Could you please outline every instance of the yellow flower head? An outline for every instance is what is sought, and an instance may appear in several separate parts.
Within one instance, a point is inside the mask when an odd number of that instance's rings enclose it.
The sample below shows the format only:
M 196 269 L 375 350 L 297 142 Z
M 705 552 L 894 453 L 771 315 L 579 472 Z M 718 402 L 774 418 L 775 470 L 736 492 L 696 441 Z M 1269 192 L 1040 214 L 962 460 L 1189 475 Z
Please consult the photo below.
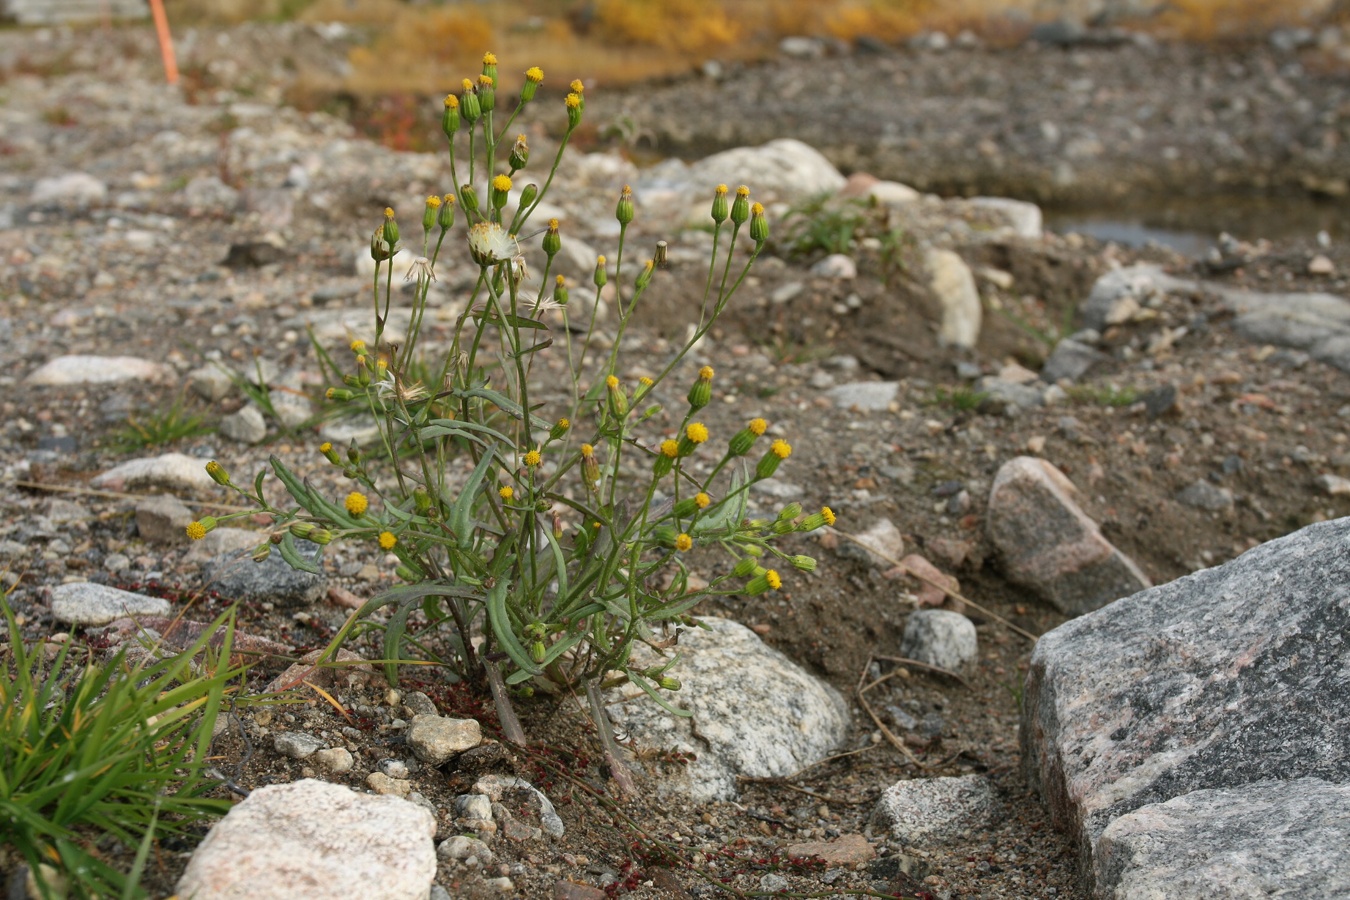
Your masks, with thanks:
M 653 379 L 647 376 L 641 376 L 638 380 L 640 385 L 649 389 L 654 383 Z
M 502 486 L 498 491 L 499 497 L 504 501 L 508 502 L 514 497 L 514 489 L 508 485 L 506 486 Z
M 613 375 L 609 375 L 606 379 L 606 387 L 612 390 L 618 388 L 619 384 L 619 379 Z
M 689 440 L 696 444 L 700 444 L 704 442 L 708 439 L 709 433 L 707 428 L 703 423 L 694 422 L 687 426 L 686 431 L 686 435 Z
M 779 573 L 775 570 L 770 569 L 766 571 L 765 576 L 767 582 L 770 588 L 776 590 L 780 589 L 782 582 Z
M 447 94 L 444 100 L 444 106 L 448 109 L 457 109 L 459 105 L 459 100 L 457 96 L 453 94 Z
M 741 185 L 736 190 L 736 197 L 748 199 L 750 195 L 750 191 L 749 187 L 745 185 Z
M 725 184 L 718 184 L 715 189 L 715 194 L 718 196 L 725 196 L 728 192 L 728 186 Z
M 491 88 L 494 83 L 494 79 L 490 76 L 485 74 L 478 77 L 478 84 L 479 88 Z
M 569 430 L 571 424 L 569 418 L 564 417 L 557 420 L 556 426 L 559 430 L 564 431 Z
M 584 83 L 579 79 L 574 79 L 569 85 L 570 89 L 577 94 L 580 94 L 584 92 Z
M 826 524 L 830 526 L 834 525 L 836 521 L 836 517 L 832 510 L 827 506 L 821 508 L 821 514 Z
M 676 537 L 674 546 L 677 551 L 685 552 L 692 548 L 693 544 L 692 538 L 686 533 L 681 533 Z
M 771 452 L 780 459 L 785 459 L 789 457 L 792 451 L 790 444 L 782 439 L 779 439 L 774 441 L 770 448 Z
M 756 202 L 751 205 L 751 214 L 755 216 L 759 216 L 764 214 L 764 208 L 762 203 Z
M 704 365 L 699 371 L 699 378 L 706 381 L 711 381 L 714 376 L 714 369 L 710 366 Z
M 523 461 L 526 466 L 531 468 L 539 466 L 542 461 L 541 453 L 537 450 L 530 450 L 523 456 Z
M 511 190 L 512 186 L 511 178 L 504 174 L 500 174 L 495 177 L 492 182 L 492 186 L 496 191 L 506 192 Z
M 498 65 L 498 60 L 494 53 L 489 51 L 484 54 L 482 61 L 484 65 L 493 66 Z
M 709 495 L 703 492 L 699 492 L 695 496 L 694 500 L 699 509 L 705 509 L 711 504 L 711 499 Z
M 583 443 L 580 448 L 582 456 L 589 457 L 594 455 L 594 446 L 588 443 Z
M 552 231 L 557 231 L 561 225 L 557 218 L 552 218 L 548 220 L 547 227 Z M 559 279 L 563 279 L 563 276 L 558 276 Z
M 319 450 L 322 454 L 326 454 L 332 450 L 332 446 L 331 442 L 324 442 L 319 446 Z
M 576 109 L 580 107 L 581 99 L 579 94 L 573 93 L 569 93 L 565 99 L 565 106 L 569 109 Z
M 379 545 L 382 549 L 387 551 L 392 549 L 397 543 L 397 537 L 392 533 L 388 531 L 383 531 L 378 536 L 378 541 Z
M 367 350 L 367 346 L 365 341 L 359 339 L 351 341 L 350 348 L 352 352 L 358 355 L 364 354 Z
M 368 500 L 365 495 L 359 492 L 352 492 L 347 495 L 344 504 L 347 512 L 353 516 L 361 516 L 367 511 L 369 504 Z
M 433 209 L 438 209 L 441 205 L 441 200 L 439 196 L 433 195 L 427 197 L 426 201 L 426 206 Z
M 527 80 L 535 84 L 542 83 L 544 76 L 543 70 L 539 67 L 535 66 L 530 68 L 524 73 Z
M 207 535 L 207 530 L 201 522 L 194 521 L 186 526 L 186 533 L 189 538 L 194 541 L 203 539 Z
M 472 90 L 474 88 L 474 84 L 472 80 L 466 78 L 462 80 L 462 89 L 467 92 Z
M 602 267 L 606 265 L 606 257 L 602 255 L 597 256 L 597 267 Z
M 768 425 L 767 421 L 762 418 L 755 418 L 750 421 L 747 426 L 748 430 L 756 436 L 762 436 L 767 429 Z
M 678 454 L 678 441 L 671 439 L 667 439 L 661 443 L 660 450 L 663 455 L 669 458 L 675 458 Z
M 390 207 L 385 207 L 384 214 L 387 219 L 393 219 L 395 215 L 394 210 Z

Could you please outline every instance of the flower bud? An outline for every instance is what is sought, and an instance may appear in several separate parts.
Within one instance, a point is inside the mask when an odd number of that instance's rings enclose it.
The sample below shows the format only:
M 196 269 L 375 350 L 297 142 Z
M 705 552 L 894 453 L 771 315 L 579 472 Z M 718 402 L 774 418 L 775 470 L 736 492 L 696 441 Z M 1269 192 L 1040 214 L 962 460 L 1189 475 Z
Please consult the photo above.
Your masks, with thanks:
M 751 556 L 746 556 L 741 558 L 733 569 L 733 574 L 737 577 L 749 577 L 763 570 L 759 565 L 755 557 Z
M 756 478 L 761 479 L 772 477 L 781 461 L 789 456 L 791 452 L 791 447 L 787 442 L 780 439 L 773 442 L 770 449 L 761 459 L 756 468 Z
M 252 552 L 252 560 L 256 563 L 261 563 L 267 560 L 271 553 L 271 544 L 266 542 L 256 546 Z
M 628 398 L 617 377 L 610 374 L 606 379 L 607 397 L 608 407 L 611 415 L 620 420 L 625 418 L 629 409 Z
M 383 226 L 383 237 L 392 249 L 397 243 L 400 236 L 399 228 L 395 219 L 393 209 L 387 207 L 384 212 L 385 218 L 385 222 Z
M 633 400 L 635 403 L 644 397 L 650 392 L 654 384 L 654 380 L 647 376 L 641 376 L 638 380 L 638 386 L 634 393 Z
M 650 282 L 654 272 L 655 264 L 654 260 L 650 259 L 645 262 L 644 267 L 635 280 L 635 288 L 638 292 L 644 290 Z
M 427 490 L 422 486 L 418 486 L 413 492 L 414 506 L 419 514 L 426 514 L 431 505 L 431 497 Z
M 517 170 L 523 169 L 527 165 L 529 157 L 529 150 L 525 133 L 518 135 L 508 158 L 508 162 L 513 173 Z
M 697 411 L 707 406 L 711 399 L 711 384 L 714 373 L 712 367 L 704 365 L 700 370 L 698 378 L 690 390 L 687 397 L 691 409 Z
M 795 555 L 790 558 L 791 564 L 800 571 L 807 572 L 814 572 L 817 566 L 817 561 L 812 557 L 804 555 Z
M 537 185 L 533 183 L 529 183 L 521 190 L 520 199 L 518 210 L 523 211 L 528 210 L 535 200 L 538 195 L 539 189 Z
M 777 518 L 781 521 L 790 521 L 801 515 L 803 510 L 800 503 L 793 502 L 783 508 L 779 513 Z
M 820 512 L 807 517 L 802 522 L 800 526 L 801 530 L 806 531 L 812 531 L 828 525 L 831 526 L 835 523 L 836 519 L 835 515 L 829 507 L 822 507 Z
M 321 528 L 317 528 L 308 535 L 308 540 L 320 545 L 327 545 L 333 540 L 334 536 L 332 532 Z
M 658 685 L 663 689 L 674 692 L 680 690 L 681 686 L 681 682 L 675 677 L 666 675 L 662 675 L 657 680 Z
M 320 445 L 319 449 L 322 455 L 331 463 L 335 465 L 341 465 L 341 461 L 339 455 L 330 442 L 325 442 Z
M 358 374 L 349 374 L 343 375 L 343 383 L 349 387 L 355 388 L 363 386 Z
M 546 655 L 546 649 L 545 644 L 541 641 L 534 641 L 531 646 L 530 653 L 532 660 L 536 663 L 542 663 Z
M 659 240 L 656 245 L 653 260 L 656 266 L 663 269 L 667 267 L 668 263 L 668 242 L 664 240 Z
M 768 224 L 764 212 L 764 206 L 757 202 L 751 205 L 750 238 L 760 245 L 767 241 L 769 234 Z
M 424 231 L 429 231 L 437 222 L 439 208 L 441 204 L 441 198 L 435 194 L 426 198 L 422 222 Z
M 750 190 L 746 185 L 740 185 L 736 191 L 736 195 L 731 208 L 730 219 L 737 227 L 747 221 L 750 215 L 750 205 L 749 200 Z
M 453 141 L 454 136 L 460 128 L 461 123 L 459 98 L 452 94 L 448 94 L 444 100 L 444 107 L 442 119 L 442 129 L 449 140 Z
M 455 219 L 455 198 L 453 194 L 444 194 L 441 205 L 439 209 L 437 222 L 440 229 L 443 231 L 447 230 L 453 226 Z
M 693 422 L 687 426 L 678 441 L 678 456 L 683 457 L 691 455 L 697 447 L 708 439 L 709 433 L 707 428 L 703 423 Z
M 593 278 L 596 288 L 603 288 L 607 282 L 607 272 L 605 268 L 606 260 L 604 256 L 598 256 Z
M 479 207 L 478 197 L 472 185 L 467 183 L 460 186 L 459 195 L 461 204 L 467 213 L 472 213 L 477 211 Z
M 225 486 L 230 484 L 230 477 L 227 471 L 217 461 L 213 460 L 206 464 L 205 469 L 214 482 L 220 485 Z
M 550 431 L 549 438 L 552 442 L 560 439 L 567 433 L 571 426 L 570 420 L 564 417 L 558 420 L 554 425 Z
M 318 526 L 311 522 L 300 521 L 290 523 L 289 529 L 290 533 L 295 537 L 302 539 L 308 539 Z
M 771 589 L 776 590 L 781 587 L 781 578 L 775 570 L 765 570 L 757 575 L 748 582 L 743 589 L 743 593 L 750 595 L 756 595 L 761 594 Z
M 674 505 L 673 512 L 676 517 L 682 519 L 690 518 L 698 512 L 700 508 L 693 497 L 687 497 L 682 499 Z
M 495 79 L 488 75 L 480 75 L 477 84 L 477 91 L 480 107 L 483 113 L 488 113 L 493 111 L 495 107 Z
M 569 301 L 569 292 L 566 286 L 566 280 L 564 276 L 560 275 L 556 279 L 556 285 L 554 295 L 554 300 L 559 306 L 566 307 Z
M 594 447 L 589 444 L 582 444 L 581 449 L 582 477 L 588 488 L 593 488 L 598 484 L 600 477 L 598 462 L 594 454 Z
M 574 93 L 569 93 L 565 99 L 565 104 L 568 120 L 568 127 L 569 131 L 575 129 L 580 124 L 582 117 L 582 104 L 581 95 Z
M 479 98 L 475 90 L 473 82 L 465 78 L 462 83 L 463 91 L 461 95 L 460 112 L 464 120 L 471 126 L 481 117 L 482 110 Z
M 419 576 L 413 569 L 406 565 L 401 565 L 396 567 L 395 572 L 396 576 L 408 582 L 415 582 L 419 580 Z
M 774 534 L 781 535 L 791 533 L 796 530 L 792 521 L 779 518 L 772 525 L 772 530 Z
M 633 197 L 630 185 L 624 185 L 616 209 L 616 218 L 622 226 L 626 226 L 633 220 L 634 216 Z
M 370 247 L 370 252 L 372 259 L 378 263 L 389 259 L 393 254 L 392 246 L 384 237 L 384 226 L 378 226 L 374 231 L 371 238 Z
M 549 220 L 548 224 L 548 228 L 542 241 L 542 248 L 550 260 L 560 251 L 561 244 L 558 219 L 554 218 Z
M 494 177 L 491 182 L 490 202 L 493 209 L 500 210 L 505 206 L 512 186 L 511 178 L 505 174 Z
M 498 62 L 497 57 L 490 51 L 485 53 L 482 60 L 483 64 L 482 74 L 495 80 L 497 76 L 497 68 Z
M 352 400 L 355 396 L 352 391 L 344 388 L 329 388 L 325 395 L 327 400 L 343 402 Z
M 655 475 L 658 479 L 663 477 L 671 471 L 674 461 L 679 455 L 679 442 L 669 439 L 662 442 L 655 460 L 653 470 Z
M 521 95 L 522 102 L 528 102 L 533 99 L 537 91 L 538 87 L 542 82 L 544 75 L 543 70 L 538 67 L 532 67 L 525 72 L 525 82 L 522 86 Z
M 727 185 L 723 184 L 716 185 L 714 199 L 712 205 L 711 216 L 715 223 L 720 224 L 728 218 L 728 205 L 727 196 L 728 190 Z

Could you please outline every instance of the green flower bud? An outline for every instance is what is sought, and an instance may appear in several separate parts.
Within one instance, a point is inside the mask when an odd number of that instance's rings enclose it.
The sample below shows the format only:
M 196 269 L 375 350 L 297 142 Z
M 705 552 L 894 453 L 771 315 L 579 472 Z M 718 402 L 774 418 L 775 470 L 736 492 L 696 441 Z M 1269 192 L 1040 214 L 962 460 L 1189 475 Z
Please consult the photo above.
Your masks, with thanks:
M 663 675 L 658 678 L 657 683 L 663 689 L 674 692 L 680 690 L 681 686 L 681 682 L 673 676 Z
M 444 107 L 442 119 L 442 130 L 451 142 L 460 127 L 461 123 L 459 98 L 452 94 L 448 94 L 444 100 Z
M 593 278 L 596 288 L 603 288 L 607 282 L 607 272 L 605 268 L 606 260 L 604 256 L 598 256 Z
M 495 80 L 492 76 L 480 75 L 477 84 L 477 93 L 482 113 L 488 113 L 493 111 L 495 107 Z
M 715 223 L 720 224 L 728 218 L 728 204 L 727 197 L 728 189 L 725 184 L 719 184 L 715 189 L 714 201 L 712 205 L 711 216 Z
M 592 488 L 599 483 L 600 477 L 598 462 L 594 454 L 594 448 L 589 444 L 583 444 L 581 448 L 582 476 L 588 488 Z
M 517 136 L 517 137 L 508 158 L 509 165 L 513 173 L 518 170 L 522 169 L 527 165 L 529 157 L 529 149 L 525 133 Z
M 709 366 L 704 366 L 700 369 L 698 378 L 690 390 L 687 397 L 691 410 L 696 411 L 707 406 L 711 399 L 711 383 L 715 371 Z
M 554 425 L 550 431 L 549 438 L 552 442 L 559 440 L 567 433 L 571 426 L 570 420 L 564 417 L 558 420 Z
M 431 498 L 429 493 L 424 487 L 418 486 L 413 492 L 414 506 L 418 513 L 425 515 L 431 506 Z
M 385 222 L 383 226 L 383 238 L 388 243 L 391 248 L 395 246 L 399 240 L 400 234 L 398 226 L 394 216 L 394 212 L 392 208 L 386 208 L 384 213 L 385 215 Z
M 632 191 L 630 186 L 624 184 L 616 210 L 616 218 L 622 226 L 630 224 L 634 217 L 634 211 Z
M 635 288 L 638 292 L 644 290 L 650 282 L 654 272 L 655 266 L 654 260 L 648 259 L 643 268 L 635 280 Z
M 398 565 L 395 570 L 396 576 L 408 582 L 414 582 L 418 581 L 420 576 L 413 569 L 406 565 Z
M 739 559 L 733 570 L 733 574 L 737 577 L 749 577 L 759 572 L 763 571 L 754 556 L 746 556 Z
M 561 244 L 558 219 L 549 219 L 548 228 L 542 241 L 542 248 L 550 260 L 560 251 Z
M 803 510 L 801 504 L 795 502 L 785 506 L 779 513 L 777 518 L 781 521 L 785 521 L 794 519 L 802 514 Z
M 606 378 L 607 398 L 608 407 L 611 415 L 620 420 L 626 417 L 629 409 L 628 398 L 617 377 L 611 375 Z
M 775 570 L 765 570 L 755 575 L 743 588 L 743 593 L 750 595 L 756 595 L 761 594 L 771 589 L 776 590 L 781 587 L 781 578 Z
M 460 187 L 459 191 L 460 203 L 467 213 L 472 213 L 477 211 L 479 207 L 478 197 L 472 185 L 466 183 Z
M 546 649 L 545 644 L 541 641 L 534 641 L 531 646 L 530 653 L 531 657 L 535 663 L 542 663 L 546 655 Z
M 539 85 L 542 81 L 544 76 L 542 69 L 535 67 L 531 67 L 525 74 L 526 79 L 521 91 L 521 99 L 522 103 L 530 102 L 534 97 L 537 91 Z
M 384 226 L 378 226 L 374 231 L 371 238 L 370 247 L 370 252 L 372 259 L 378 263 L 389 259 L 393 254 L 392 246 L 384 237 Z
M 757 202 L 751 206 L 750 236 L 752 240 L 761 245 L 768 240 L 769 229 L 763 205 Z
M 343 402 L 352 400 L 355 395 L 351 390 L 340 388 L 329 388 L 326 392 L 326 400 Z
M 230 477 L 227 471 L 217 461 L 213 460 L 206 464 L 205 469 L 214 482 L 220 485 L 225 486 L 230 484 Z
M 581 95 L 576 93 L 569 93 L 565 99 L 565 104 L 568 120 L 568 127 L 569 131 L 574 129 L 580 124 L 582 117 L 582 104 Z
M 682 519 L 690 518 L 700 510 L 694 498 L 688 497 L 682 499 L 674 505 L 673 512 L 676 517 Z
M 528 210 L 534 202 L 538 195 L 539 189 L 537 185 L 533 183 L 528 183 L 521 191 L 518 209 L 520 211 Z
M 349 373 L 343 376 L 343 383 L 352 388 L 363 386 L 358 375 Z
M 463 90 L 460 100 L 460 113 L 464 120 L 471 126 L 482 116 L 482 109 L 479 98 L 472 82 L 467 78 L 462 83 Z
M 829 507 L 822 507 L 821 511 L 808 517 L 801 522 L 800 529 L 803 531 L 813 531 L 827 525 L 831 526 L 835 523 L 836 519 L 835 515 Z
M 453 226 L 455 219 L 455 198 L 453 194 L 444 194 L 441 205 L 439 209 L 437 222 L 440 229 L 443 231 L 447 230 Z
M 512 185 L 510 177 L 504 174 L 495 176 L 491 181 L 489 197 L 492 208 L 500 210 L 506 205 Z
M 770 449 L 760 460 L 756 468 L 756 478 L 762 479 L 771 477 L 776 471 L 779 465 L 791 452 L 791 446 L 784 440 L 775 440 Z
M 742 184 L 736 191 L 736 196 L 731 209 L 730 218 L 733 223 L 738 226 L 748 220 L 750 215 L 749 188 Z
M 772 527 L 773 533 L 781 535 L 796 531 L 794 524 L 789 520 L 779 519 L 773 523 Z
M 265 542 L 255 547 L 252 553 L 252 558 L 255 563 L 262 563 L 271 555 L 271 544 Z
M 568 289 L 566 286 L 565 276 L 559 275 L 556 280 L 556 286 L 554 296 L 554 300 L 559 306 L 566 307 L 570 298 Z
M 653 474 L 658 479 L 665 477 L 672 470 L 675 459 L 663 453 L 658 453 L 655 458 L 653 466 Z
M 497 57 L 491 51 L 484 53 L 482 74 L 494 80 L 497 78 Z
M 804 555 L 795 555 L 790 558 L 791 564 L 797 569 L 804 572 L 814 572 L 817 566 L 817 561 L 812 557 Z
M 290 533 L 297 538 L 307 539 L 318 527 L 315 523 L 304 521 L 297 521 L 290 524 L 289 529 Z
M 428 231 L 436 224 L 438 216 L 438 211 L 441 204 L 441 200 L 439 196 L 433 195 L 427 198 L 425 202 L 422 224 L 424 231 Z
M 320 445 L 319 449 L 322 455 L 331 463 L 335 465 L 340 465 L 341 461 L 339 455 L 330 442 L 325 442 Z
M 308 540 L 321 545 L 327 545 L 333 540 L 334 536 L 332 532 L 321 528 L 317 528 L 308 535 Z

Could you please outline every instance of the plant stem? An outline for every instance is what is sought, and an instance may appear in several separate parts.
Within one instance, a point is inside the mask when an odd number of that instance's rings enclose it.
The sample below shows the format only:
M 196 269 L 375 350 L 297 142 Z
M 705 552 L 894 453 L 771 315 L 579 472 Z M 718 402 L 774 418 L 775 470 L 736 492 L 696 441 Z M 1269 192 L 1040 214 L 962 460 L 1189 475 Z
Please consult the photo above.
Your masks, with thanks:
M 502 729 L 503 736 L 508 741 L 523 747 L 527 744 L 525 733 L 515 712 L 497 662 L 484 659 L 484 668 L 490 690 Z
M 612 777 L 621 794 L 625 797 L 633 796 L 636 792 L 631 772 L 621 756 L 621 751 L 614 737 L 611 723 L 605 710 L 599 687 L 599 677 L 585 679 L 584 684 L 586 694 L 591 711 L 591 717 L 596 726 L 607 764 L 610 768 Z

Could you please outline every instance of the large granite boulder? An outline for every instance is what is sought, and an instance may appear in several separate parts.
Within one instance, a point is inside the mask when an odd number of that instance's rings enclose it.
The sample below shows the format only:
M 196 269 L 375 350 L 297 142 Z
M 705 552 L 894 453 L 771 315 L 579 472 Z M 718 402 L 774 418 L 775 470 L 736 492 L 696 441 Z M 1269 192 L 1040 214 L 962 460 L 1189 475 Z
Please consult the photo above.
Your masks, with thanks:
M 1025 690 L 1021 737 L 1024 771 L 1046 799 L 1054 822 L 1077 839 L 1082 873 L 1100 897 L 1153 897 L 1143 885 L 1158 883 L 1160 871 L 1189 872 L 1195 877 L 1168 881 L 1168 899 L 1265 896 L 1250 884 L 1299 885 L 1298 897 L 1350 897 L 1350 812 L 1342 799 L 1350 770 L 1350 521 L 1339 518 L 1265 544 L 1224 565 L 1125 598 L 1043 635 L 1033 652 Z M 1252 850 L 1290 831 L 1294 821 L 1307 851 L 1287 856 Z M 1246 867 L 1251 876 L 1241 889 L 1211 891 L 1208 872 Z M 1261 823 L 1232 818 L 1252 804 L 1270 807 Z

